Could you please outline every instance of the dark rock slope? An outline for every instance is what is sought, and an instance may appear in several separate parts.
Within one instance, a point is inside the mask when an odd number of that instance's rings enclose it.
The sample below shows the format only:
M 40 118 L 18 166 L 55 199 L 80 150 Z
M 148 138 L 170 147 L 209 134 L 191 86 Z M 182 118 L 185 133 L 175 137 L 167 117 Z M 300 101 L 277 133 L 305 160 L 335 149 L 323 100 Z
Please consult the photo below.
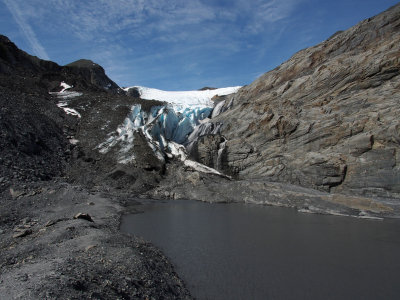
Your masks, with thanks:
M 24 180 L 29 182 L 38 180 L 49 179 L 55 176 L 62 176 L 67 158 L 68 143 L 67 136 L 74 128 L 76 120 L 59 109 L 48 93 L 47 85 L 51 82 L 41 80 L 42 75 L 48 72 L 54 72 L 61 68 L 56 64 L 33 57 L 20 50 L 4 36 L 0 36 L 0 165 L 0 183 L 1 189 L 5 189 L 10 181 Z
M 165 162 L 159 160 L 141 132 L 133 133 L 134 143 L 128 152 L 122 148 L 128 143 L 122 141 L 106 153 L 101 153 L 99 146 L 107 140 L 112 132 L 118 129 L 130 113 L 133 105 L 140 104 L 143 110 L 148 111 L 152 105 L 160 105 L 159 101 L 145 101 L 124 95 L 118 95 L 111 93 L 100 93 L 84 92 L 81 96 L 68 100 L 68 106 L 77 110 L 82 115 L 73 138 L 78 142 L 71 152 L 72 157 L 68 166 L 67 175 L 70 181 L 92 187 L 114 188 L 129 190 L 135 194 L 139 194 L 155 187 L 161 179 L 164 169 Z M 122 151 L 126 156 L 133 155 L 137 158 L 126 164 L 120 164 L 118 159 Z
M 329 192 L 400 199 L 400 5 L 396 5 L 384 13 L 364 21 L 346 31 L 338 33 L 319 45 L 299 51 L 289 60 L 242 89 L 225 102 L 222 110 L 227 110 L 213 118 L 211 123 L 224 123 L 217 137 L 206 135 L 199 138 L 192 152 L 200 161 L 241 179 L 264 179 L 295 184 Z
M 22 51 L 5 36 L 0 36 L 0 147 L 0 186 L 3 190 L 8 187 L 10 182 L 46 180 L 56 177 L 69 176 L 72 181 L 92 186 L 111 178 L 109 183 L 115 186 L 136 187 L 134 183 L 138 177 L 142 181 L 135 183 L 144 189 L 154 181 L 152 173 L 142 176 L 143 166 L 120 171 L 112 154 L 102 155 L 94 148 L 107 138 L 105 129 L 118 127 L 128 114 L 133 104 L 144 101 L 126 96 L 123 92 L 105 73 L 102 67 L 88 60 L 80 60 L 65 66 L 60 66 L 53 62 L 41 60 Z M 61 81 L 73 86 L 72 90 L 81 92 L 77 98 L 60 98 L 49 93 L 62 90 Z M 144 148 L 139 150 L 141 156 L 148 158 L 140 160 L 145 166 L 155 164 L 146 143 L 142 143 Z M 77 110 L 81 114 L 81 119 L 66 113 L 56 105 L 62 102 L 69 107 Z M 141 103 L 147 109 L 156 103 L 152 101 Z M 72 139 L 80 142 L 71 143 Z M 139 137 L 136 141 L 144 141 Z M 162 165 L 156 167 L 162 170 Z M 145 180 L 150 184 L 143 184 Z
M 145 110 L 158 103 L 151 101 L 145 102 L 123 94 L 121 89 L 106 76 L 102 67 L 90 61 L 82 60 L 63 67 L 49 61 L 43 61 L 20 50 L 6 37 L 0 35 L 0 299 L 191 299 L 190 295 L 171 265 L 161 252 L 139 238 L 127 236 L 119 232 L 119 221 L 121 214 L 127 211 L 127 204 L 134 211 L 133 205 L 140 205 L 131 195 L 153 188 L 163 171 L 163 164 L 153 157 L 143 136 L 136 137 L 135 152 L 139 157 L 135 165 L 125 166 L 117 165 L 114 153 L 102 154 L 95 147 L 107 138 L 108 127 L 115 129 L 124 121 L 133 104 L 140 103 Z M 73 86 L 73 94 L 56 94 L 62 90 L 60 85 L 62 81 Z M 65 113 L 75 109 L 76 113 L 72 114 Z

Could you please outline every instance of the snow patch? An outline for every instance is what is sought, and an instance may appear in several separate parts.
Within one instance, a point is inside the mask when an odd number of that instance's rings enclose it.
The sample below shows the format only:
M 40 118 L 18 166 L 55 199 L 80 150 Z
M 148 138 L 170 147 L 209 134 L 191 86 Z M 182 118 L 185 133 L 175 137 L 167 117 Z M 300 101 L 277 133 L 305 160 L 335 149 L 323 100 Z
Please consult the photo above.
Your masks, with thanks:
M 67 91 L 67 90 L 72 88 L 73 86 L 66 84 L 68 83 L 62 82 L 61 81 L 60 85 L 62 88 L 60 92 L 50 92 L 48 93 L 57 97 L 57 98 L 64 99 L 68 99 L 77 97 L 83 95 L 82 93 L 74 91 Z
M 170 156 L 171 156 L 175 157 L 179 159 L 183 162 L 185 166 L 189 167 L 199 172 L 227 177 L 229 177 L 221 173 L 214 169 L 202 164 L 192 160 L 188 159 L 187 156 L 186 150 L 184 146 L 173 142 L 169 142 L 167 147 L 168 147 Z
M 65 100 L 83 95 L 81 93 L 73 91 L 66 91 L 69 89 L 73 87 L 64 82 L 61 82 L 60 85 L 62 88 L 60 92 L 49 92 L 50 95 L 53 95 L 60 99 L 64 99 Z M 69 108 L 67 106 L 67 102 L 63 101 L 62 101 L 57 104 L 58 107 L 63 109 L 66 114 L 70 114 L 79 117 L 77 118 L 81 118 L 81 115 L 75 109 Z
M 225 104 L 225 100 L 224 100 L 220 102 L 214 107 L 212 114 L 212 117 L 210 118 L 215 118 L 217 116 L 222 112 L 224 104 Z
M 81 118 L 80 112 L 79 114 L 75 109 L 73 109 L 63 106 L 59 106 L 57 103 L 57 106 L 63 109 L 66 114 L 68 114 L 76 116 L 79 118 Z
M 60 86 L 64 88 L 59 92 L 61 93 L 65 91 L 67 89 L 69 89 L 73 87 L 64 82 L 61 82 Z
M 58 107 L 63 109 L 66 114 L 70 114 L 79 117 L 77 118 L 81 118 L 81 115 L 74 109 L 69 108 L 67 107 L 67 103 L 65 102 L 59 102 L 57 105 Z
M 187 158 L 185 147 L 179 144 L 173 142 L 169 142 L 167 147 L 168 147 L 169 152 L 167 155 L 171 158 L 175 157 L 182 161 L 185 161 Z
M 54 93 L 52 94 L 57 94 L 56 96 L 59 98 L 64 99 L 68 99 L 77 97 L 83 95 L 83 93 L 72 91 L 63 91 L 65 92 Z
M 184 165 L 192 168 L 197 171 L 204 173 L 212 174 L 221 176 L 225 177 L 229 177 L 225 175 L 224 175 L 216 170 L 214 169 L 197 162 L 192 160 L 187 159 L 184 161 Z
M 69 143 L 73 145 L 77 145 L 79 142 L 79 140 L 72 138 L 70 140 L 69 138 Z

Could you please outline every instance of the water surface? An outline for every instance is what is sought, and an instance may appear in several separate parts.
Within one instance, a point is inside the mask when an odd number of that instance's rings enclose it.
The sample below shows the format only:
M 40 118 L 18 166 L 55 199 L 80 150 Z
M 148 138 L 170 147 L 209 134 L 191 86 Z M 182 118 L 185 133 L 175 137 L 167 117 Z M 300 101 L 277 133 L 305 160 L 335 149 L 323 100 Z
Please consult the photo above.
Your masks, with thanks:
M 396 220 L 374 221 L 344 217 L 303 214 L 292 209 L 240 204 L 212 204 L 188 201 L 174 201 L 165 203 L 151 203 L 143 205 L 144 213 L 125 216 L 120 227 L 122 231 L 143 237 L 162 249 L 175 265 L 178 273 L 184 280 L 192 294 L 198 299 L 400 299 L 400 222 Z

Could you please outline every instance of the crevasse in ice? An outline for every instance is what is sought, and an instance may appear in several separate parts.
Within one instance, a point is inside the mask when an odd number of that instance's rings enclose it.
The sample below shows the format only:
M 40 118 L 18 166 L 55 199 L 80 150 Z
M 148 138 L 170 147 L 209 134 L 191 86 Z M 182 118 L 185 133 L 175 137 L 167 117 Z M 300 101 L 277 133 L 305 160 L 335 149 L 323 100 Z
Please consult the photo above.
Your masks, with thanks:
M 210 116 L 212 109 L 211 107 L 195 107 L 180 109 L 176 110 L 173 106 L 156 106 L 151 108 L 149 115 L 141 109 L 141 105 L 134 105 L 130 113 L 113 135 L 98 147 L 102 153 L 106 153 L 113 146 L 118 142 L 124 142 L 126 148 L 123 152 L 129 151 L 133 145 L 133 133 L 138 130 L 142 130 L 148 138 L 150 138 L 157 142 L 161 150 L 165 149 L 170 141 L 180 144 L 186 143 L 189 135 L 193 132 L 194 128 L 203 120 Z
M 135 161 L 135 155 L 133 149 L 135 133 L 139 132 L 143 133 L 149 145 L 159 159 L 163 160 L 167 157 L 176 157 L 183 161 L 186 165 L 204 172 L 219 173 L 219 172 L 188 159 L 184 145 L 190 146 L 193 142 L 193 136 L 204 134 L 217 133 L 222 125 L 218 123 L 214 124 L 206 121 L 211 117 L 213 101 L 210 99 L 216 95 L 225 95 L 236 92 L 240 87 L 234 87 L 211 90 L 199 91 L 171 92 L 141 87 L 132 87 L 138 90 L 142 99 L 155 100 L 169 102 L 165 105 L 155 106 L 151 107 L 150 111 L 143 111 L 140 104 L 133 105 L 129 114 L 121 125 L 115 131 L 108 134 L 108 138 L 96 148 L 102 153 L 108 153 L 114 146 L 119 145 L 118 158 L 118 163 L 127 163 Z M 219 114 L 222 110 L 222 105 L 217 106 L 217 112 L 213 114 Z M 130 87 L 124 90 L 129 91 Z

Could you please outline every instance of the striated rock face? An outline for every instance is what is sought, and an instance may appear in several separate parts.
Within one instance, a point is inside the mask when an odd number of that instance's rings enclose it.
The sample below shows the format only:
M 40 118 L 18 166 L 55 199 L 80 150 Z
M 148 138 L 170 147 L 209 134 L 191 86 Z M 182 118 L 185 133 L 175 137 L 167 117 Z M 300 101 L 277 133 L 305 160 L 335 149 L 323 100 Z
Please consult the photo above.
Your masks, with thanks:
M 377 16 L 364 21 L 346 31 L 338 33 L 319 45 L 298 52 L 289 60 L 261 77 L 218 105 L 218 113 L 214 113 L 211 122 L 223 124 L 216 137 L 202 136 L 191 151 L 204 163 L 217 168 L 218 150 L 224 142 L 224 155 L 219 156 L 218 168 L 226 173 L 243 179 L 262 178 L 333 192 L 379 197 L 400 198 L 400 4 Z

